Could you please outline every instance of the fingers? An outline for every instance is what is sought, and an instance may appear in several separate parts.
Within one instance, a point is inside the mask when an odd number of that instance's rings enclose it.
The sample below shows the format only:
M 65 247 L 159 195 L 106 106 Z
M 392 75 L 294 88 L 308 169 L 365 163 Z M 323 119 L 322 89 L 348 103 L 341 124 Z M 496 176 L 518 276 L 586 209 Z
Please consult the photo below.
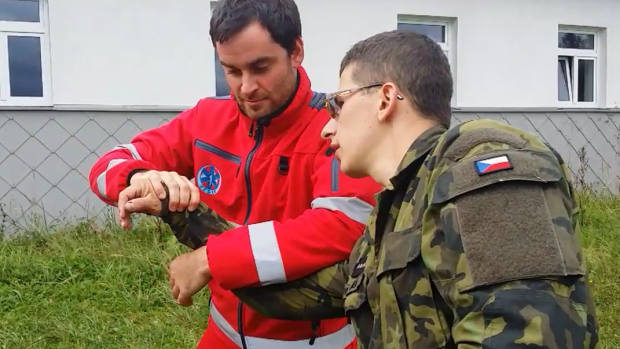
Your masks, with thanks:
M 173 299 L 180 305 L 183 306 L 190 306 L 193 304 L 192 295 L 187 293 L 188 292 L 182 292 L 181 288 L 175 284 L 174 278 L 170 274 L 169 282 L 171 287 Z
M 182 292 L 180 288 L 178 286 L 174 286 L 172 289 L 172 293 L 173 297 L 179 305 L 187 307 L 187 306 L 191 306 L 193 303 L 192 296 L 186 292 Z
M 162 182 L 166 185 L 168 189 L 169 209 L 171 212 L 175 212 L 179 206 L 180 196 L 180 185 L 177 181 L 174 175 L 177 173 L 165 172 L 160 172 L 160 177 Z
M 179 205 L 177 206 L 177 210 L 180 211 L 187 209 L 190 204 L 191 200 L 191 185 L 188 179 L 184 177 L 174 174 L 177 176 L 174 176 L 176 182 L 179 183 Z
M 162 200 L 166 198 L 166 193 L 163 185 L 162 184 L 163 179 L 162 178 L 162 174 L 166 173 L 168 172 L 151 171 L 149 171 L 144 174 L 142 178 L 146 178 L 150 181 L 154 191 L 157 196 L 160 200 Z M 165 184 L 168 185 L 168 183 Z
M 144 198 L 140 198 L 134 199 L 126 203 L 124 207 L 126 213 L 130 214 L 135 213 L 145 213 L 155 215 L 159 214 L 159 207 L 158 202 L 154 202 L 155 198 L 149 197 Z
M 189 179 L 174 172 L 158 171 L 148 171 L 137 177 L 134 184 L 136 184 L 140 181 L 148 180 L 156 196 L 161 200 L 166 199 L 166 192 L 164 185 L 168 190 L 168 197 L 169 205 L 168 210 L 171 212 L 180 212 L 186 210 L 194 211 L 200 203 L 200 192 L 196 185 Z M 123 202 L 133 202 L 135 198 L 146 195 L 146 193 L 141 193 L 144 195 L 131 195 Z M 134 212 L 140 212 L 141 208 L 136 207 Z
M 177 286 L 173 286 L 172 289 L 172 293 L 173 299 L 177 300 L 179 296 L 180 292 L 180 288 Z
M 186 178 L 185 179 L 187 182 L 190 189 L 190 198 L 188 207 L 187 207 L 190 212 L 195 210 L 198 206 L 200 203 L 200 193 L 198 188 L 193 182 Z
M 119 199 L 117 203 L 117 207 L 119 208 L 119 213 L 121 216 L 123 219 L 127 214 L 125 207 L 128 202 L 133 199 L 141 196 L 140 187 L 138 186 L 129 186 L 119 193 Z
M 125 189 L 119 194 L 119 199 L 117 205 L 120 224 L 123 229 L 131 229 L 131 223 L 130 214 L 134 212 L 127 211 L 127 203 L 134 198 L 140 196 L 140 191 L 138 186 L 130 186 Z
M 193 304 L 192 296 L 188 294 L 183 292 L 179 292 L 178 296 L 176 299 L 178 304 L 185 307 L 190 306 Z
M 198 190 L 192 182 L 185 177 L 173 172 L 160 172 L 159 175 L 163 183 L 168 187 L 169 199 L 169 210 L 172 212 L 180 212 L 186 210 L 194 202 L 200 200 Z M 198 203 L 194 203 L 194 210 L 198 205 Z
M 128 214 L 123 217 L 121 217 L 120 210 L 119 211 L 119 220 L 121 227 L 121 228 L 129 230 L 130 228 L 131 230 L 131 218 L 129 214 Z

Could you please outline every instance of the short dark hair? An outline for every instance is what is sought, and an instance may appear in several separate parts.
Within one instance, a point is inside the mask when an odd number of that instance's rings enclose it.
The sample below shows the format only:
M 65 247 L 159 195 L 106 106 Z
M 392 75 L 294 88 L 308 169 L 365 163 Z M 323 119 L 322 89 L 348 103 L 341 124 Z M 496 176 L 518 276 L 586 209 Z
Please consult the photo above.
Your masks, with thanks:
M 296 4 L 294 0 L 221 0 L 216 2 L 210 22 L 210 30 L 209 32 L 214 48 L 217 43 L 224 43 L 240 32 L 252 23 L 258 23 L 269 32 L 274 41 L 282 47 L 290 54 L 295 47 L 295 41 L 301 37 L 302 32 L 300 15 Z
M 341 63 L 340 74 L 351 64 L 355 64 L 355 70 L 352 75 L 353 80 L 360 85 L 387 82 L 392 82 L 398 86 L 406 96 L 414 103 L 413 107 L 420 111 L 426 117 L 434 119 L 449 128 L 452 114 L 451 103 L 453 92 L 453 80 L 449 63 L 440 46 L 427 36 L 404 30 L 395 30 L 377 34 L 355 44 L 346 54 Z

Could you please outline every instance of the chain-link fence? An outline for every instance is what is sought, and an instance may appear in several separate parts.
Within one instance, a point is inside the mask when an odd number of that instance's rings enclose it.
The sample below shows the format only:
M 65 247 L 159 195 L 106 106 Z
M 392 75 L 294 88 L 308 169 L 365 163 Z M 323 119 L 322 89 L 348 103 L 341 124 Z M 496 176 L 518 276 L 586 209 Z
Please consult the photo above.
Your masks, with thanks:
M 0 112 L 0 211 L 0 231 L 27 228 L 34 218 L 47 225 L 78 218 L 101 217 L 107 210 L 105 205 L 90 191 L 87 178 L 91 167 L 99 156 L 120 143 L 127 143 L 138 132 L 158 126 L 175 116 L 176 112 L 163 113 L 153 112 L 120 112 L 17 111 L 13 112 Z M 477 118 L 488 118 L 497 120 L 538 134 L 558 151 L 570 165 L 576 180 L 581 183 L 590 185 L 599 190 L 606 190 L 617 194 L 619 187 L 620 111 L 614 112 L 482 112 L 455 111 L 453 124 Z

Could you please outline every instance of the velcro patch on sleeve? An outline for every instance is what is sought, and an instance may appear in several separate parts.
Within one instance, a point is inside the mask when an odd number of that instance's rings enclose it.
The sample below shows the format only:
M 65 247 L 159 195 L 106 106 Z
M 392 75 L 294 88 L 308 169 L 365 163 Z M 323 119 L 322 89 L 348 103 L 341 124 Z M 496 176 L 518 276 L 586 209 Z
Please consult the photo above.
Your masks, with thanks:
M 553 276 L 580 275 L 585 272 L 580 259 L 580 248 L 571 226 L 571 214 L 564 205 L 566 192 L 561 190 L 563 177 L 561 166 L 551 152 L 514 149 L 506 149 L 464 159 L 444 170 L 434 184 L 431 203 L 442 211 L 441 220 L 445 231 L 450 230 L 459 235 L 463 248 L 462 261 L 467 267 L 463 272 L 468 274 L 457 282 L 458 290 L 465 291 L 478 287 L 515 280 Z
M 459 289 L 465 291 L 482 286 L 523 279 L 572 275 L 582 275 L 584 271 L 578 261 L 579 247 L 576 239 L 560 239 L 558 233 L 563 227 L 556 226 L 557 222 L 569 220 L 570 213 L 565 210 L 550 209 L 547 196 L 561 195 L 560 191 L 552 187 L 545 189 L 543 183 L 530 181 L 517 182 L 513 181 L 498 184 L 469 192 L 454 199 L 454 218 L 449 220 L 461 237 L 465 260 L 470 275 L 457 282 Z M 558 203 L 563 200 L 551 200 Z M 555 211 L 558 216 L 550 214 Z

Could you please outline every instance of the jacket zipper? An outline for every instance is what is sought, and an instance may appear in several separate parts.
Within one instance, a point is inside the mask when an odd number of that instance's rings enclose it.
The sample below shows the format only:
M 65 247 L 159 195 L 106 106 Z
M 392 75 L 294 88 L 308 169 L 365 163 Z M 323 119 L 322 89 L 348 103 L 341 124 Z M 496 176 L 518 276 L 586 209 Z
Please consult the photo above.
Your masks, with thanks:
M 264 125 L 261 118 L 256 122 L 256 126 L 254 129 L 254 121 L 252 124 L 249 135 L 254 137 L 255 143 L 248 154 L 247 157 L 244 170 L 245 181 L 247 193 L 248 194 L 247 203 L 246 215 L 244 220 L 243 225 L 247 225 L 250 217 L 252 206 L 252 195 L 250 173 L 250 167 L 254 156 L 258 149 L 262 143 L 264 136 Z
M 246 215 L 243 223 L 244 227 L 248 222 L 251 214 L 252 204 L 252 195 L 250 175 L 250 168 L 253 157 L 262 143 L 264 135 L 264 123 L 263 119 L 259 119 L 251 124 L 248 136 L 253 137 L 256 142 L 248 154 L 245 165 L 244 170 L 245 181 L 247 193 L 247 204 Z M 242 349 L 248 349 L 243 328 L 244 327 L 243 314 L 244 306 L 243 302 L 239 301 L 237 314 L 238 316 L 238 331 L 241 339 Z M 254 127 L 255 123 L 257 127 Z
M 269 115 L 252 122 L 248 133 L 248 137 L 254 137 L 255 141 L 254 145 L 248 154 L 245 166 L 245 180 L 248 197 L 248 201 L 245 219 L 243 225 L 245 226 L 249 220 L 252 207 L 252 197 L 250 177 L 249 173 L 251 162 L 256 151 L 257 151 L 263 140 L 264 134 L 264 127 L 270 124 L 271 118 L 282 113 L 289 106 L 296 94 L 301 80 L 298 73 L 296 84 L 295 91 L 283 106 Z M 244 304 L 239 300 L 238 309 L 238 329 L 243 349 L 248 349 L 243 329 L 243 314 Z

